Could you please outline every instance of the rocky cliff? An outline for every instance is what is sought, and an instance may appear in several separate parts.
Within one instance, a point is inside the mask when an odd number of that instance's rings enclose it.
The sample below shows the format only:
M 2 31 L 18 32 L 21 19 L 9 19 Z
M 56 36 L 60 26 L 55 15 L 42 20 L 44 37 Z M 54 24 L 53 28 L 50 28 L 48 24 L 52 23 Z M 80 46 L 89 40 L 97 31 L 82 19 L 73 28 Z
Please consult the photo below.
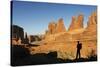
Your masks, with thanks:
M 95 12 L 93 12 L 89 17 L 86 28 L 82 27 L 84 26 L 83 23 L 84 17 L 83 15 L 79 15 L 77 18 L 74 16 L 72 17 L 72 21 L 70 26 L 67 32 L 64 25 L 63 19 L 59 19 L 57 23 L 56 24 L 54 23 L 48 24 L 50 25 L 48 31 L 49 33 L 50 31 L 50 34 L 44 37 L 46 38 L 43 41 L 43 43 L 41 43 L 42 45 L 33 49 L 35 50 L 31 52 L 34 54 L 35 53 L 48 53 L 50 51 L 57 51 L 57 55 L 58 53 L 57 57 L 59 58 L 66 59 L 75 59 L 76 51 L 77 41 L 80 41 L 82 44 L 81 56 L 84 58 L 88 58 L 89 55 L 90 57 L 91 52 L 94 51 L 95 56 L 97 53 L 97 49 L 96 51 L 97 47 L 97 13 Z M 46 43 L 45 44 L 45 45 L 42 44 Z

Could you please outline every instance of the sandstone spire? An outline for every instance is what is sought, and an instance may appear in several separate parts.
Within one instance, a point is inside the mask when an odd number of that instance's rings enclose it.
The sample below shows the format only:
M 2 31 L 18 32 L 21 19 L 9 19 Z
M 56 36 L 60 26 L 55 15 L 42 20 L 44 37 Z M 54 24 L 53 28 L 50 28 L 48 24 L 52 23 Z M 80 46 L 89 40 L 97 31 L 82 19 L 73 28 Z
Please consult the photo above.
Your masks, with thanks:
M 97 16 L 96 12 L 93 12 L 89 17 L 87 24 L 87 28 L 86 26 L 84 33 L 83 31 L 83 38 L 87 39 L 85 38 L 90 39 L 97 39 Z
M 85 29 L 90 30 L 96 30 L 97 19 L 97 15 L 96 12 L 93 12 L 89 17 L 88 23 L 87 24 L 87 28 Z
M 72 19 L 71 25 L 70 26 L 68 30 L 71 31 L 77 29 L 83 28 L 83 22 L 84 18 L 83 20 L 83 15 L 80 14 L 77 18 L 73 16 Z
M 77 28 L 83 28 L 83 21 L 84 19 L 82 14 L 80 14 L 77 19 Z
M 65 29 L 64 23 L 62 18 L 61 17 L 58 21 L 56 28 L 56 33 L 62 32 L 66 32 L 66 27 Z
M 56 27 L 56 23 L 52 22 L 50 22 L 48 26 L 48 33 L 50 34 L 54 34 L 55 32 Z
M 73 30 L 75 28 L 76 18 L 74 15 L 72 18 L 72 20 L 68 30 Z

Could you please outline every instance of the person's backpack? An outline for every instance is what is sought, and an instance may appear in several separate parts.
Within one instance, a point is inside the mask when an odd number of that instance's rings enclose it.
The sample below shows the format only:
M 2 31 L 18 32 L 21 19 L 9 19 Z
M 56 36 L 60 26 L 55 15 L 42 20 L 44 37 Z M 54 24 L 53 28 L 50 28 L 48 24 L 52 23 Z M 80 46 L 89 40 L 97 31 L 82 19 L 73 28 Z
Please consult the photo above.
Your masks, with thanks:
M 82 43 L 78 44 L 80 45 L 80 49 L 82 49 Z

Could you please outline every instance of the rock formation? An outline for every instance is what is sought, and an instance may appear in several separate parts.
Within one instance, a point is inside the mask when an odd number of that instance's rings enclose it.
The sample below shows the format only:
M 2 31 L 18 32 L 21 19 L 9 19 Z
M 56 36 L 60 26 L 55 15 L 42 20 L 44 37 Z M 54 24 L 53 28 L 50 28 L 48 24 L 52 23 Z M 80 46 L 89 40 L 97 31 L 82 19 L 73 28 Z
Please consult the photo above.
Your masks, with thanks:
M 92 31 L 95 30 L 96 30 L 97 18 L 96 12 L 95 12 L 90 15 L 92 16 L 89 16 L 89 19 L 87 25 L 87 29 Z
M 69 29 L 68 28 L 69 31 L 74 29 L 75 28 L 76 18 L 77 17 L 73 16 L 72 19 Z
M 73 16 L 72 19 L 71 25 L 70 26 L 68 30 L 70 31 L 78 29 L 83 28 L 83 22 L 84 18 L 83 20 L 83 15 L 80 14 L 77 18 Z
M 71 25 L 70 26 L 67 32 L 64 25 L 63 19 L 59 19 L 58 23 L 57 24 L 55 23 L 50 23 L 48 27 L 48 31 L 47 29 L 46 34 L 49 34 L 45 37 L 47 38 L 44 38 L 43 43 L 40 44 L 43 44 L 38 47 L 34 47 L 30 50 L 33 50 L 31 51 L 33 54 L 36 53 L 47 53 L 51 51 L 57 51 L 57 55 L 58 53 L 57 57 L 63 59 L 75 59 L 76 57 L 76 51 L 77 41 L 80 41 L 82 43 L 82 47 L 81 54 L 82 58 L 87 58 L 91 55 L 91 51 L 94 51 L 95 53 L 95 55 L 97 55 L 96 51 L 97 47 L 97 28 L 96 30 L 97 26 L 97 17 L 96 12 L 95 12 L 91 14 L 89 18 L 87 23 L 87 27 L 85 29 L 83 26 L 83 22 L 84 18 L 83 18 L 84 16 L 83 15 L 79 15 L 77 18 L 73 16 L 72 19 Z
M 27 33 L 25 33 L 24 44 L 29 44 L 29 39 L 27 35 Z
M 61 17 L 58 21 L 56 29 L 56 33 L 65 32 L 66 32 L 66 27 L 65 29 L 64 23 L 62 18 Z
M 55 32 L 56 27 L 56 23 L 52 22 L 50 24 L 49 22 L 48 29 L 48 34 L 54 34 Z
M 82 39 L 83 37 L 86 41 L 86 39 L 92 40 L 90 39 L 96 39 L 97 37 L 97 15 L 95 11 L 94 13 L 92 13 L 89 17 L 87 24 L 87 26 L 84 32 L 83 31 L 83 36 Z
M 84 19 L 82 14 L 81 13 L 78 17 L 77 22 L 77 29 L 82 28 L 83 28 L 83 23 Z
M 64 25 L 63 19 L 62 18 L 58 20 L 58 23 L 52 22 L 50 22 L 48 26 L 48 30 L 46 30 L 46 34 L 53 34 L 62 32 L 66 32 L 66 29 Z
M 65 29 L 64 23 L 62 18 L 60 18 L 57 23 L 51 22 L 50 24 L 49 22 L 48 29 L 47 31 L 46 29 L 45 39 L 51 41 L 51 40 L 55 40 L 57 36 L 59 36 L 61 34 L 66 32 L 66 27 Z

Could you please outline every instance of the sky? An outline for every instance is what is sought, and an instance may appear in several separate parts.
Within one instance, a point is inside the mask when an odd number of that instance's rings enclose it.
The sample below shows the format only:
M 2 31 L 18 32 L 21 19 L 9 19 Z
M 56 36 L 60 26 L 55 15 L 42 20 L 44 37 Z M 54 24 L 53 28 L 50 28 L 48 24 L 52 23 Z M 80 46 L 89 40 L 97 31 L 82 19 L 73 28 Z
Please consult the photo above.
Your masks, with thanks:
M 32 35 L 43 34 L 48 28 L 48 24 L 53 21 L 57 23 L 57 21 L 61 18 L 63 18 L 64 24 L 66 28 L 66 30 L 67 30 L 71 23 L 72 16 L 76 16 L 76 18 L 79 14 L 83 14 L 84 16 L 84 26 L 86 26 L 88 19 L 88 18 L 91 14 L 93 12 L 97 10 L 97 7 L 93 5 L 83 5 L 67 4 L 63 4 L 53 3 L 33 2 L 17 1 L 13 1 L 11 8 L 12 8 L 12 24 L 17 25 L 23 28 L 25 33 L 26 32 L 29 34 L 27 35 Z

